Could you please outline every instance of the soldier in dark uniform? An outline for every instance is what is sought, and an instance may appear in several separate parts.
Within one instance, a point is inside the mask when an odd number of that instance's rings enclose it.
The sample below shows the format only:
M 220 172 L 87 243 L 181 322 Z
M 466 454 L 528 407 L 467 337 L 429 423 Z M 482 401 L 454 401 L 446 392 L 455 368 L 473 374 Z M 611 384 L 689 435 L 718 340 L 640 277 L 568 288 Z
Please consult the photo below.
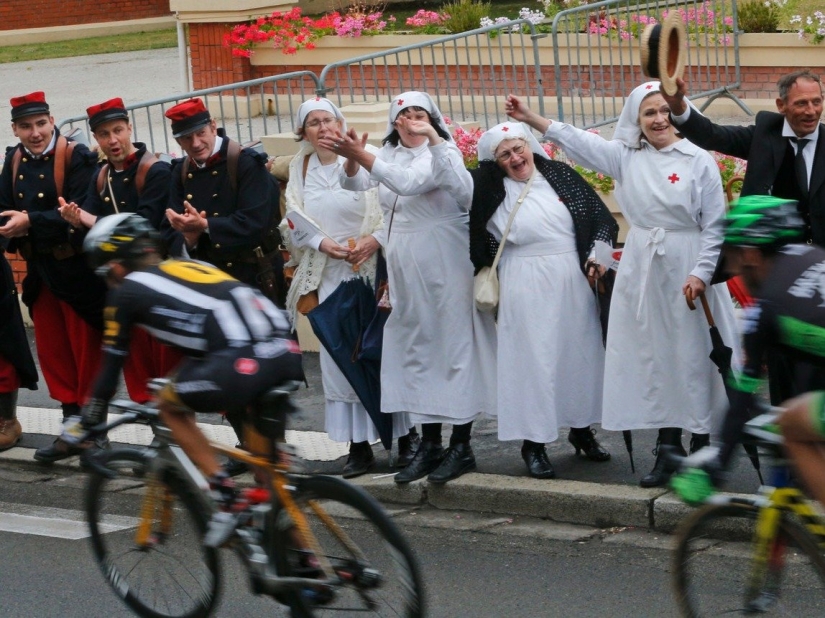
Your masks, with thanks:
M 168 205 L 170 186 L 170 166 L 148 151 L 144 143 L 132 143 L 132 127 L 123 99 L 115 98 L 87 108 L 90 127 L 100 149 L 106 159 L 91 181 L 86 199 L 82 206 L 61 199 L 59 211 L 63 217 L 83 234 L 101 217 L 122 212 L 134 212 L 146 219 L 155 229 L 159 229 Z M 130 398 L 142 404 L 151 398 L 145 387 L 149 379 L 169 374 L 181 359 L 181 355 L 173 349 L 158 342 L 144 330 L 137 330 L 132 340 L 131 349 L 123 369 L 125 382 Z
M 211 263 L 238 280 L 259 289 L 280 307 L 284 307 L 283 262 L 279 249 L 280 241 L 277 228 L 280 219 L 278 186 L 266 168 L 267 156 L 244 147 L 227 138 L 223 129 L 219 129 L 201 100 L 194 97 L 167 110 L 165 115 L 170 119 L 173 136 L 186 155 L 172 164 L 172 189 L 166 221 L 161 225 L 171 256 L 191 257 Z M 241 418 L 227 417 L 241 441 Z M 231 473 L 241 472 L 239 467 L 230 469 Z
M 70 242 L 71 226 L 58 213 L 58 197 L 79 203 L 84 200 L 97 162 L 96 155 L 83 145 L 69 141 L 57 132 L 43 91 L 11 99 L 12 130 L 21 143 L 7 149 L 4 167 L 0 176 L 0 233 L 7 250 L 19 252 L 27 261 L 27 275 L 23 282 L 23 300 L 29 307 L 34 324 L 37 350 L 41 368 L 51 397 L 61 403 L 64 418 L 78 414 L 99 364 L 103 308 L 106 291 L 105 285 L 89 267 L 78 249 Z M 62 442 L 35 452 L 35 459 L 50 462 L 73 454 Z
M 19 305 L 17 292 L 11 269 L 1 249 L 0 252 L 0 307 L 0 451 L 11 448 L 18 442 L 22 432 L 22 428 L 16 416 L 16 407 L 18 390 L 21 386 L 33 390 L 37 388 L 38 374 L 28 344 Z

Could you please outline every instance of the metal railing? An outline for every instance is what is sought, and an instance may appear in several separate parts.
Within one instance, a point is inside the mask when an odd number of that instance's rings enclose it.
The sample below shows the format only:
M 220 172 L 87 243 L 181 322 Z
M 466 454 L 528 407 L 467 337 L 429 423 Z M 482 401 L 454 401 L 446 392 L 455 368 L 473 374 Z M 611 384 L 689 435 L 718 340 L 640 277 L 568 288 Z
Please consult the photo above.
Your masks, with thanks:
M 504 120 L 502 100 L 511 92 L 523 97 L 531 108 L 543 115 L 555 96 L 554 118 L 585 128 L 614 123 L 630 90 L 646 79 L 640 71 L 639 36 L 650 18 L 660 22 L 667 11 L 682 11 L 688 34 L 685 78 L 693 98 L 706 97 L 703 108 L 718 96 L 733 98 L 746 112 L 751 112 L 729 91 L 739 85 L 740 75 L 736 0 L 652 0 L 608 0 L 560 11 L 547 29 L 552 39 L 552 65 L 546 48 L 543 55 L 538 40 L 549 35 L 527 20 L 517 20 L 327 64 L 317 76 L 309 71 L 297 71 L 129 105 L 135 140 L 146 142 L 152 152 L 176 152 L 164 113 L 168 107 L 188 98 L 203 97 L 214 118 L 236 141 L 247 142 L 268 134 L 292 132 L 296 107 L 315 94 L 329 97 L 340 106 L 361 102 L 389 102 L 395 94 L 409 90 L 429 91 L 444 114 L 459 121 L 476 120 L 483 129 Z M 85 114 L 59 121 L 58 127 L 83 125 L 87 137 L 91 137 Z M 546 84 L 552 84 L 551 92 L 546 92 Z
M 172 137 L 169 121 L 164 116 L 167 109 L 184 100 L 194 97 L 201 97 L 219 126 L 224 128 L 228 136 L 242 143 L 254 141 L 262 135 L 291 131 L 298 105 L 321 89 L 317 76 L 309 71 L 297 71 L 274 76 L 230 84 L 127 105 L 133 127 L 133 140 L 146 143 L 151 152 L 174 152 L 180 150 Z M 78 127 L 82 128 L 89 143 L 92 139 L 87 114 L 59 120 L 58 127 L 65 133 Z
M 505 25 L 497 24 L 458 34 L 441 37 L 436 40 L 409 45 L 329 64 L 320 73 L 319 80 L 323 89 L 319 94 L 330 97 L 338 103 L 361 101 L 389 101 L 399 92 L 417 90 L 429 92 L 443 113 L 448 116 L 465 120 L 483 115 L 490 126 L 503 120 L 500 100 L 508 94 L 517 92 L 540 112 L 544 113 L 544 94 L 541 76 L 542 69 L 537 40 L 544 37 L 529 20 L 514 20 Z
M 687 34 L 687 52 L 684 78 L 688 85 L 692 98 L 706 98 L 703 108 L 720 95 L 731 98 L 747 112 L 751 112 L 730 90 L 740 85 L 739 47 L 736 0 L 655 0 L 651 2 L 624 0 L 607 0 L 561 11 L 553 19 L 552 32 L 554 56 L 553 78 L 559 120 L 584 128 L 593 127 L 615 122 L 623 105 L 625 96 L 637 85 L 647 80 L 641 69 L 639 39 L 646 25 L 652 20 L 661 23 L 668 12 L 681 11 Z

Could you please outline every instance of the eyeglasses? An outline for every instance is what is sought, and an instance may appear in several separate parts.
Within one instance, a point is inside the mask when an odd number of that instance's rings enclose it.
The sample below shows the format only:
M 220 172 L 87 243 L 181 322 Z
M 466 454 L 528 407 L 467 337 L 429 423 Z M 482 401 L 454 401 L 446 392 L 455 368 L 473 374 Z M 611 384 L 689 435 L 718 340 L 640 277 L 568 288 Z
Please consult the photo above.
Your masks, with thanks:
M 322 119 L 317 119 L 309 121 L 305 123 L 305 128 L 310 128 L 314 129 L 318 128 L 322 125 L 326 127 L 329 127 L 338 121 L 338 119 L 334 117 L 329 117 Z
M 520 155 L 524 152 L 526 145 L 523 143 L 512 147 L 510 151 L 505 151 L 495 157 L 497 161 L 505 162 L 509 160 L 513 155 Z

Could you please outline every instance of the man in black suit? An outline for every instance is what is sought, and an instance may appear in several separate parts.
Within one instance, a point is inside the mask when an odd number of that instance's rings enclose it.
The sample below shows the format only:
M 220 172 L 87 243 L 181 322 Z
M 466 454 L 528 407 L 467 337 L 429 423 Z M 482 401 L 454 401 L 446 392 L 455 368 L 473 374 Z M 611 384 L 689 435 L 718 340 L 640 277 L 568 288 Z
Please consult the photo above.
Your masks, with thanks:
M 720 126 L 692 110 L 684 99 L 687 92 L 686 83 L 677 79 L 678 92 L 672 96 L 663 95 L 670 107 L 673 124 L 682 135 L 700 147 L 747 160 L 748 164 L 741 195 L 764 194 L 799 200 L 799 208 L 806 225 L 805 238 L 809 241 L 825 247 L 825 130 L 821 122 L 823 110 L 823 95 L 820 77 L 805 69 L 785 75 L 778 82 L 779 96 L 776 100 L 778 112 L 757 112 L 754 125 L 746 126 Z M 801 176 L 803 168 L 796 160 L 801 145 L 805 176 Z
M 663 95 L 670 107 L 673 124 L 682 135 L 700 147 L 747 160 L 747 169 L 741 192 L 741 196 L 761 194 L 797 200 L 805 226 L 804 237 L 807 242 L 825 247 L 825 129 L 820 121 L 823 111 L 823 92 L 820 77 L 806 69 L 786 74 L 778 82 L 777 112 L 758 112 L 751 126 L 727 126 L 717 125 L 686 104 L 687 87 L 683 80 L 677 79 L 678 90 L 674 96 Z M 786 358 L 769 358 L 771 401 L 777 403 L 805 391 L 825 388 L 825 373 L 803 364 L 792 365 Z

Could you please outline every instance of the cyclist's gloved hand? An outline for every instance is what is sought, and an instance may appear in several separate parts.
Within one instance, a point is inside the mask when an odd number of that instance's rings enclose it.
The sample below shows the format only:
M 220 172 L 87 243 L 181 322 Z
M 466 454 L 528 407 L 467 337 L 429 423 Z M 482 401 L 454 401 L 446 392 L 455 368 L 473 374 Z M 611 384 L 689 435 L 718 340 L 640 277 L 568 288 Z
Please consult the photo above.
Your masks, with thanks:
M 63 427 L 60 440 L 72 446 L 75 446 L 87 439 L 87 429 L 84 425 L 80 416 L 71 416 L 63 420 Z
M 689 504 L 694 505 L 703 503 L 725 483 L 725 471 L 721 463 L 719 447 L 708 446 L 681 460 L 679 472 L 673 476 L 670 483 L 673 490 L 680 498 Z
M 105 399 L 91 398 L 83 408 L 82 413 L 82 423 L 84 428 L 90 428 L 106 421 L 108 409 L 108 403 Z

